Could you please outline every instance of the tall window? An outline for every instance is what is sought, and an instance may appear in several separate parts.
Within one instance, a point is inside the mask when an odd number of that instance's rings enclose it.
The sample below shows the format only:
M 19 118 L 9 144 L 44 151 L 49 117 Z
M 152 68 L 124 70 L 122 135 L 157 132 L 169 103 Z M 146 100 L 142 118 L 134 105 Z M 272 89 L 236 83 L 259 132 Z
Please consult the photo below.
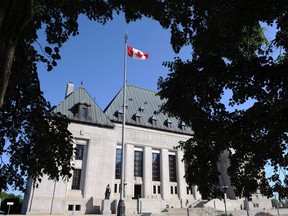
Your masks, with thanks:
M 80 188 L 81 173 L 81 169 L 75 169 L 73 172 L 72 185 L 72 189 L 79 190 Z
M 81 112 L 82 116 L 81 115 L 82 119 L 83 120 L 87 120 L 87 108 L 85 107 L 82 108 L 82 114 Z
M 170 182 L 177 182 L 176 171 L 176 159 L 175 155 L 169 155 L 169 168 Z
M 76 158 L 74 159 L 79 160 L 83 160 L 84 150 L 84 145 L 81 145 L 77 144 L 76 147 Z
M 143 175 L 143 152 L 141 151 L 134 151 L 134 176 L 142 177 Z
M 122 154 L 121 156 L 122 150 L 123 149 L 118 149 L 117 147 L 116 152 L 116 164 L 115 173 L 115 177 L 116 179 L 120 179 L 121 177 L 121 162 Z
M 154 153 L 153 151 L 152 156 L 152 180 L 155 181 L 160 181 L 160 154 L 158 153 Z

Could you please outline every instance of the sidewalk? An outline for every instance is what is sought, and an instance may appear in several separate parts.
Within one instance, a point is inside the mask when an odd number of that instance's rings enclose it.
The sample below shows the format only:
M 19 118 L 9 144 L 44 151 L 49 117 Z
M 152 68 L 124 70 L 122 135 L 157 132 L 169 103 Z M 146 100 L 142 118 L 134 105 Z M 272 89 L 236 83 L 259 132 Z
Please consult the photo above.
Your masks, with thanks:
M 277 209 L 267 209 L 265 210 L 250 210 L 249 212 L 249 216 L 255 216 L 256 213 L 261 212 L 268 212 L 272 214 L 274 216 L 278 216 L 278 214 Z M 229 214 L 231 213 L 234 216 L 248 216 L 247 211 L 245 210 L 237 210 L 235 211 L 228 211 L 228 215 Z M 285 208 L 280 208 L 279 211 L 279 215 L 284 216 L 288 216 L 288 210 L 287 208 L 283 209 Z
M 256 213 L 261 212 L 268 212 L 272 214 L 274 216 L 278 216 L 278 214 L 277 209 L 268 209 L 266 210 L 250 210 L 249 212 L 249 216 L 255 216 Z M 228 211 L 228 216 L 230 213 L 234 216 L 248 216 L 246 210 L 237 210 L 235 211 Z M 286 208 L 280 208 L 279 211 L 279 215 L 284 216 L 288 216 L 288 209 Z M 83 215 L 79 214 L 75 214 L 75 215 L 80 216 L 101 216 L 101 214 L 89 214 Z M 40 215 L 33 214 L 29 214 L 27 215 L 34 216 L 52 216 L 49 214 L 38 214 Z M 60 214 L 52 214 L 55 216 L 67 216 L 69 215 Z M 132 215 L 125 215 L 128 216 L 139 216 L 144 214 L 136 214 Z M 16 214 L 11 214 L 11 216 L 23 216 L 22 214 L 14 215 Z M 106 214 L 103 216 L 116 216 L 116 214 L 106 215 Z M 209 215 L 205 214 L 202 216 L 217 216 L 215 215 Z M 170 213 L 167 215 L 172 216 L 173 216 L 173 213 Z M 187 216 L 187 214 L 183 214 L 183 216 Z M 161 214 L 160 212 L 158 215 Z M 150 215 L 153 216 L 153 214 Z M 147 215 L 146 213 L 145 215 Z M 179 216 L 178 214 L 177 216 Z M 191 216 L 193 216 L 192 214 Z

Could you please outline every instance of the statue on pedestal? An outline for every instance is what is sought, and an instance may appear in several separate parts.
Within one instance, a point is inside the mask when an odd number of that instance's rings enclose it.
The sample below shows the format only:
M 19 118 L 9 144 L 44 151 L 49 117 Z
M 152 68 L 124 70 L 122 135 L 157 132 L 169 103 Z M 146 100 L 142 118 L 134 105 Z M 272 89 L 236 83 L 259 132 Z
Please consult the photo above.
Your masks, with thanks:
M 105 200 L 109 200 L 110 199 L 110 195 L 111 191 L 109 184 L 108 184 L 105 191 Z

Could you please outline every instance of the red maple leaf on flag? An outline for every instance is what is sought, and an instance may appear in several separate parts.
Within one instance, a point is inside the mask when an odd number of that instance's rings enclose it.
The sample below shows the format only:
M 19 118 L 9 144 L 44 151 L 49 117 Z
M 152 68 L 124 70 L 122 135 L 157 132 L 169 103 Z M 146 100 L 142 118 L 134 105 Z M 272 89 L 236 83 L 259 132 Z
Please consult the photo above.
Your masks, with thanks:
M 127 46 L 127 55 L 133 58 L 139 59 L 141 60 L 145 60 L 149 58 L 149 54 L 147 54 L 149 53 L 145 54 L 141 51 L 134 48 L 130 46 Z
M 138 58 L 142 58 L 143 54 L 142 53 L 138 51 L 136 54 L 136 55 Z

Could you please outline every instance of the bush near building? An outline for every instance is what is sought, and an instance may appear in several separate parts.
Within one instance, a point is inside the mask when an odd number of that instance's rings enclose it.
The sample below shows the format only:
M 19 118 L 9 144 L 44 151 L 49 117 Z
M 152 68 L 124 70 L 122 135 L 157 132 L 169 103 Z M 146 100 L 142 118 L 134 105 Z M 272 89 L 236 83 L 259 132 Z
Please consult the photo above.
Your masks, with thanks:
M 256 216 L 273 216 L 271 213 L 267 212 L 259 212 L 254 215 Z
M 21 195 L 17 195 L 10 193 L 10 194 L 3 192 L 0 193 L 1 208 L 0 210 L 6 213 L 7 215 L 9 206 L 7 204 L 8 202 L 12 202 L 15 204 L 10 207 L 9 215 L 10 214 L 17 214 L 21 213 L 21 210 L 23 199 Z

